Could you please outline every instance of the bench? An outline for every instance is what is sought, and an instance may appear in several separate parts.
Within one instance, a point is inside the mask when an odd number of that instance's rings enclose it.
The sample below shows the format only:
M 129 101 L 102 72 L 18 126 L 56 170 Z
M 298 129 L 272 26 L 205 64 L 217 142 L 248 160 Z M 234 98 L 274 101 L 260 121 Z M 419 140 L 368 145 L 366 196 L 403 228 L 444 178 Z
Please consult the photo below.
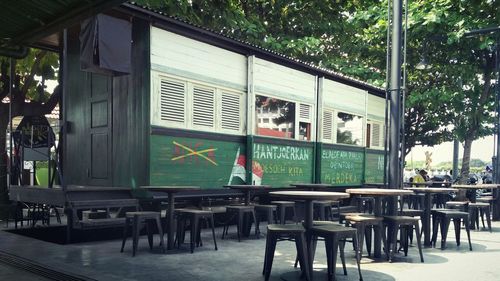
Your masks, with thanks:
M 107 199 L 105 200 L 87 200 L 69 201 L 66 210 L 68 220 L 67 241 L 70 242 L 71 234 L 71 229 L 80 229 L 84 230 L 89 229 L 103 228 L 122 227 L 125 223 L 125 211 L 137 211 L 139 208 L 139 201 L 136 199 Z M 88 210 L 106 210 L 106 218 L 83 219 L 81 213 Z M 110 211 L 112 209 L 117 209 L 116 215 L 112 217 Z

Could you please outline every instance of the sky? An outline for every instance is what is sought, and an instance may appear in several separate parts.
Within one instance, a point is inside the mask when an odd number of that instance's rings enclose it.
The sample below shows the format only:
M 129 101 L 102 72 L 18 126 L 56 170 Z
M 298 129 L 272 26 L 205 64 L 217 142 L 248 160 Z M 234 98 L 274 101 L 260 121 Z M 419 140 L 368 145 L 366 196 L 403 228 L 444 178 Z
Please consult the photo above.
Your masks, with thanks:
M 448 142 L 432 147 L 424 146 L 420 146 L 414 147 L 407 157 L 406 160 L 408 164 L 411 163 L 411 158 L 413 158 L 413 161 L 425 161 L 425 152 L 427 151 L 432 152 L 432 164 L 439 164 L 440 162 L 453 161 L 453 142 Z M 494 152 L 494 136 L 490 136 L 477 140 L 472 143 L 471 159 L 480 159 L 487 162 L 491 162 L 491 158 Z M 459 149 L 459 158 L 463 158 L 463 146 L 464 145 L 460 144 Z

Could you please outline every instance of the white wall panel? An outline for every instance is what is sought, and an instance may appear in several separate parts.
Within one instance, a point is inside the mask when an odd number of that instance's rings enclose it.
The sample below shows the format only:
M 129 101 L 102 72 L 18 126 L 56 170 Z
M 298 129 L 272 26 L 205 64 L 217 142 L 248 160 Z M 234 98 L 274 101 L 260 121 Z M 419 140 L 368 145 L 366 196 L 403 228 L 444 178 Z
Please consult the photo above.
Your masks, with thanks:
M 367 114 L 369 119 L 381 120 L 385 120 L 385 99 L 377 96 L 372 95 L 368 95 L 368 110 Z
M 246 91 L 247 77 L 247 60 L 245 56 L 217 47 L 204 43 L 154 27 L 151 27 L 151 69 L 161 72 L 218 85 L 242 91 Z
M 298 101 L 306 102 L 314 104 L 316 103 L 315 84 L 315 76 L 296 70 L 267 61 L 255 57 L 254 64 L 254 76 L 255 94 L 271 95 L 289 100 L 292 99 Z
M 324 105 L 328 107 L 343 111 L 354 113 L 365 116 L 366 106 L 366 98 L 367 92 L 363 90 L 343 84 L 330 80 L 324 78 L 323 91 L 323 97 Z

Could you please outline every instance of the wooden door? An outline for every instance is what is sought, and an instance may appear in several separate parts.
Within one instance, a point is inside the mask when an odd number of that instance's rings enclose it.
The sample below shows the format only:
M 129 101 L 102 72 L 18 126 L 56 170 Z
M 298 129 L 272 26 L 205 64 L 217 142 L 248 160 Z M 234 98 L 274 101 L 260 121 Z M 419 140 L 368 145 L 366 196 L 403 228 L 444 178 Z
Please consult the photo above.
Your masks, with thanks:
M 88 167 L 88 181 L 90 185 L 104 185 L 111 186 L 112 184 L 112 112 L 112 76 L 103 75 L 91 73 L 90 76 L 90 111 L 89 146 L 90 150 L 88 154 L 90 167 Z

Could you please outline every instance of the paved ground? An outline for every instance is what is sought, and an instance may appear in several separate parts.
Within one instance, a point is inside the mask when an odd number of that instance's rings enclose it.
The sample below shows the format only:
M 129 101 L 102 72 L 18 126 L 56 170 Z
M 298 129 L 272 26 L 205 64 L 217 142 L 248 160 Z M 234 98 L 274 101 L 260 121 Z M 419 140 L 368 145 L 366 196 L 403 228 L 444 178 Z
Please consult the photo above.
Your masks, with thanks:
M 204 231 L 203 236 L 204 246 L 196 249 L 194 254 L 190 254 L 187 245 L 183 249 L 163 254 L 157 249 L 149 251 L 146 238 L 141 239 L 137 256 L 132 258 L 130 240 L 124 253 L 119 253 L 120 239 L 64 245 L 53 244 L 0 230 L 0 251 L 17 255 L 47 266 L 98 280 L 204 280 L 217 281 L 250 280 L 264 280 L 261 274 L 265 242 L 265 238 L 257 239 L 247 239 L 239 243 L 234 234 L 236 228 L 232 227 L 229 239 L 220 240 L 222 228 L 216 230 L 220 250 L 214 251 L 209 231 Z M 362 258 L 362 271 L 365 280 L 454 281 L 470 280 L 493 281 L 500 280 L 500 222 L 493 222 L 493 234 L 486 231 L 472 231 L 473 251 L 468 251 L 464 232 L 462 236 L 463 244 L 456 248 L 452 229 L 450 229 L 448 247 L 445 251 L 429 248 L 424 251 L 425 263 L 420 263 L 416 247 L 410 248 L 409 257 L 400 256 L 397 262 L 391 263 Z M 272 271 L 272 280 L 280 280 L 280 276 L 284 273 L 292 271 L 295 255 L 294 244 L 283 240 L 278 245 Z M 22 270 L 14 269 L 0 262 L 0 280 L 44 280 Z M 341 267 L 337 271 L 337 280 L 358 280 L 357 272 L 352 254 L 350 250 L 347 254 L 348 264 L 348 276 L 341 275 Z M 325 268 L 325 256 L 322 243 L 319 242 L 315 269 Z M 348 245 L 347 250 L 353 249 Z

